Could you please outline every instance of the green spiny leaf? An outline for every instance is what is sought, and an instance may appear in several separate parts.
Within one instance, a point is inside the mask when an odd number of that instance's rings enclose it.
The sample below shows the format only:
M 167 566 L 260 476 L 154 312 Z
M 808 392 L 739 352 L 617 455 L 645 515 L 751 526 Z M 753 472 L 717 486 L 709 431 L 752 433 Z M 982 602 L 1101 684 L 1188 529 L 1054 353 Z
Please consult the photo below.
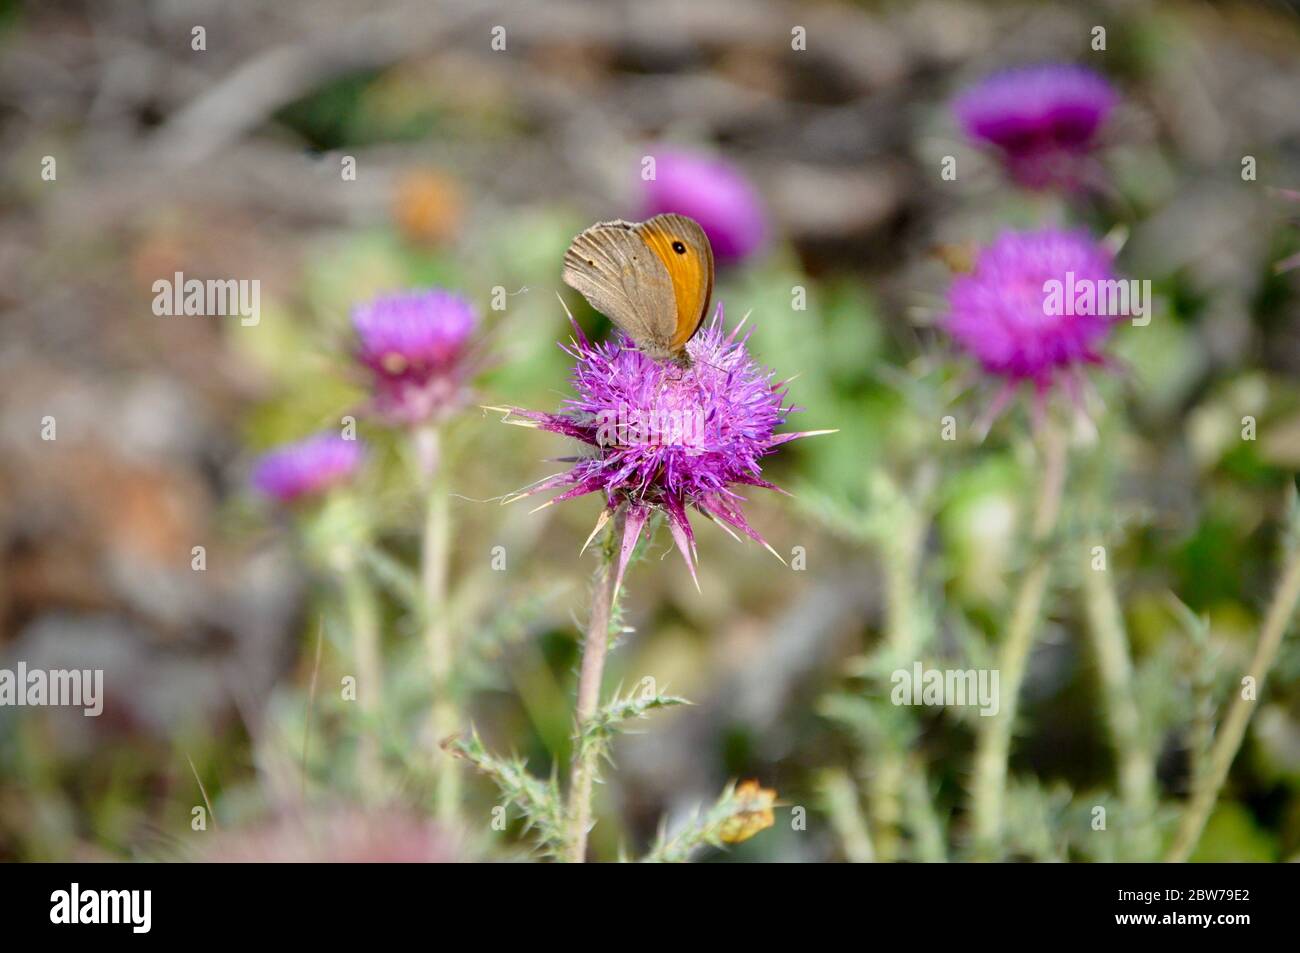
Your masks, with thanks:
M 547 781 L 543 781 L 530 773 L 521 758 L 501 759 L 489 754 L 483 746 L 476 732 L 471 729 L 469 734 L 452 736 L 442 742 L 443 748 L 453 755 L 468 761 L 477 769 L 495 782 L 507 804 L 513 804 L 525 816 L 525 830 L 535 831 L 542 850 L 552 856 L 559 856 L 564 846 L 564 811 L 558 785 L 554 777 Z

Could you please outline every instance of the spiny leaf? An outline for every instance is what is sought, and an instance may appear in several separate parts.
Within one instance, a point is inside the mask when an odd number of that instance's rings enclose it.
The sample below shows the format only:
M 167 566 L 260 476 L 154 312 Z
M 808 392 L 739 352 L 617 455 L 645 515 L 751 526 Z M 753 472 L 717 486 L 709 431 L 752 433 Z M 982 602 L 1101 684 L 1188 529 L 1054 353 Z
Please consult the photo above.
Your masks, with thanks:
M 564 843 L 564 812 L 558 786 L 554 778 L 544 781 L 531 774 L 520 758 L 501 759 L 489 754 L 483 746 L 477 732 L 471 729 L 470 734 L 453 735 L 442 742 L 442 747 L 452 755 L 468 761 L 477 769 L 495 782 L 507 804 L 514 804 L 525 817 L 525 829 L 534 831 L 543 851 L 552 856 L 560 856 Z
M 645 718 L 654 710 L 691 704 L 686 698 L 660 693 L 632 692 L 625 696 L 616 698 L 598 710 L 586 723 L 583 728 L 584 742 L 605 741 L 621 730 L 621 724 L 629 720 Z
M 373 546 L 367 546 L 362 550 L 363 560 L 375 578 L 396 597 L 401 601 L 408 611 L 418 618 L 423 614 L 425 601 L 419 580 L 415 573 L 383 550 Z

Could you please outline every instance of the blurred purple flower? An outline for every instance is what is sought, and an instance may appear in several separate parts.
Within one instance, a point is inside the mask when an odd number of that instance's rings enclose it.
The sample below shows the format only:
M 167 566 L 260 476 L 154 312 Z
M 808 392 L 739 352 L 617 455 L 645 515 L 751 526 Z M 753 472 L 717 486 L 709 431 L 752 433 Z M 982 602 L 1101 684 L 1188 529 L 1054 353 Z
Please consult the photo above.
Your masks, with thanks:
M 475 309 L 467 300 L 451 292 L 438 288 L 383 295 L 354 308 L 352 318 L 358 341 L 356 359 L 374 374 L 373 412 L 392 424 L 417 424 L 451 412 L 463 403 L 470 341 L 479 321 Z
M 773 551 L 744 518 L 735 486 L 777 487 L 762 478 L 760 460 L 780 445 L 817 432 L 774 433 L 795 408 L 785 404 L 785 384 L 772 382 L 772 372 L 750 359 L 746 337 L 738 340 L 739 325 L 728 334 L 721 324 L 722 306 L 687 346 L 693 364 L 687 368 L 650 359 L 627 339 L 592 344 L 574 324 L 574 338 L 565 349 L 576 360 L 572 381 L 578 395 L 565 401 L 560 412 L 553 414 L 509 408 L 518 423 L 569 436 L 593 447 L 595 452 L 572 467 L 516 494 L 517 498 L 560 487 L 569 487 L 546 506 L 601 490 L 608 501 L 591 539 L 622 504 L 627 507 L 616 585 L 652 513 L 662 512 L 677 546 L 695 579 L 696 544 L 686 511 L 689 506 L 726 528 L 735 528 Z
M 1103 288 L 1099 283 L 1113 279 L 1111 253 L 1085 233 L 1046 229 L 1026 232 L 1005 232 L 977 255 L 972 272 L 956 278 L 950 288 L 946 329 L 959 346 L 977 359 L 987 373 L 1000 377 L 1011 387 L 1032 380 L 1040 394 L 1048 390 L 1060 372 L 1102 361 L 1098 349 L 1116 315 L 1077 313 L 1069 290 L 1091 284 L 1095 292 Z M 1049 281 L 1061 282 L 1064 307 L 1050 306 Z
M 967 136 L 998 148 L 1011 178 L 1027 188 L 1072 187 L 1080 183 L 1084 170 L 1082 159 L 1094 148 L 1098 131 L 1120 97 L 1104 76 L 1084 67 L 1061 64 L 1045 64 L 998 71 L 964 92 L 955 103 L 955 113 Z
M 736 263 L 755 253 L 765 242 L 768 230 L 767 219 L 758 193 L 744 174 L 730 162 L 704 155 L 668 148 L 654 152 L 656 178 L 644 181 L 642 219 L 663 213 L 680 213 L 696 220 L 709 237 L 716 260 L 720 263 Z
M 357 441 L 346 439 L 335 433 L 322 433 L 277 448 L 261 456 L 254 465 L 250 481 L 255 489 L 269 497 L 286 503 L 317 494 L 349 480 L 359 468 L 365 457 L 364 447 Z

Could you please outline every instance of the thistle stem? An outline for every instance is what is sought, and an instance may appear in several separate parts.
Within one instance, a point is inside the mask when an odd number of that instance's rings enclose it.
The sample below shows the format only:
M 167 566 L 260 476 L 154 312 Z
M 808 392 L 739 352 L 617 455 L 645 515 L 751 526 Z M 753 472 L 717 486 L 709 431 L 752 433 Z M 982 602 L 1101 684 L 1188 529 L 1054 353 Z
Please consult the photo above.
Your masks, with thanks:
M 1122 843 L 1133 858 L 1150 860 L 1158 849 L 1152 826 L 1156 804 L 1155 764 L 1150 747 L 1142 737 L 1141 718 L 1134 693 L 1129 645 L 1120 607 L 1108 569 L 1089 568 L 1084 569 L 1084 591 L 1089 631 L 1097 659 L 1102 691 L 1102 701 L 1118 766 L 1118 776 L 1121 799 L 1131 818 L 1132 830 Z
M 1254 679 L 1255 689 L 1250 695 L 1239 690 L 1234 697 L 1227 714 L 1216 733 L 1207 768 L 1197 780 L 1174 839 L 1165 858 L 1169 862 L 1185 862 L 1196 845 L 1241 744 L 1247 727 L 1256 705 L 1256 696 L 1263 686 L 1275 659 L 1300 597 L 1300 546 L 1291 551 L 1269 607 L 1257 646 L 1246 673 Z
M 915 841 L 914 854 L 917 861 L 927 863 L 941 863 L 947 861 L 943 830 L 936 811 L 924 760 L 918 756 L 913 756 L 908 762 L 904 791 L 904 806 Z
M 876 859 L 882 863 L 891 863 L 897 860 L 902 841 L 901 826 L 903 815 L 903 788 L 905 777 L 905 756 L 897 746 L 896 739 L 889 738 L 875 758 L 867 788 L 872 828 L 875 832 Z
M 458 728 L 457 708 L 452 693 L 454 654 L 448 616 L 447 597 L 451 527 L 448 490 L 441 459 L 441 432 L 434 427 L 416 434 L 422 470 L 427 482 L 426 517 L 423 533 L 421 574 L 424 597 L 424 635 L 433 697 L 430 718 L 434 749 L 433 754 L 436 818 L 444 824 L 454 828 L 458 821 L 460 796 L 460 776 L 455 762 L 440 749 L 439 742 Z
M 923 626 L 917 596 L 917 585 L 927 526 L 923 512 L 913 498 L 891 484 L 885 497 L 889 501 L 893 524 L 880 541 L 886 579 L 885 622 L 887 644 L 900 665 L 906 665 L 919 656 L 928 627 Z M 901 832 L 904 810 L 904 788 L 907 771 L 905 741 L 890 733 L 883 740 L 882 748 L 873 754 L 868 796 L 876 859 L 884 864 L 897 860 L 902 840 Z
M 974 852 L 976 859 L 991 860 L 1000 856 L 1003 833 L 1003 813 L 1011 741 L 1026 664 L 1031 650 L 1049 577 L 1051 560 L 1046 544 L 1056 527 L 1066 473 L 1066 445 L 1064 433 L 1050 421 L 1045 421 L 1042 430 L 1043 471 L 1031 529 L 1032 559 L 1014 599 L 1007 634 L 999 652 L 1000 706 L 996 715 L 981 719 L 975 754 L 972 803 Z
M 917 596 L 917 584 L 927 527 L 925 517 L 911 499 L 902 499 L 895 509 L 897 524 L 882 542 L 886 583 L 885 615 L 887 642 L 901 661 L 911 657 L 921 648 L 920 617 Z
M 356 770 L 363 797 L 367 802 L 374 802 L 382 791 L 382 764 L 376 732 L 379 720 L 379 701 L 382 697 L 383 681 L 379 634 L 378 609 L 373 591 L 359 568 L 352 567 L 342 573 L 343 594 L 356 667 L 357 699 L 365 724 L 359 735 Z
M 585 861 L 588 833 L 592 823 L 592 796 L 599 755 L 599 746 L 586 742 L 586 727 L 598 707 L 613 607 L 617 555 L 624 525 L 624 510 L 620 507 L 611 523 L 602 552 L 601 563 L 594 580 L 591 605 L 582 653 L 575 711 L 575 738 L 570 777 L 565 860 L 579 864 Z
M 859 806 L 857 787 L 847 772 L 841 769 L 828 770 L 821 781 L 822 793 L 831 822 L 839 836 L 846 860 L 851 863 L 874 863 L 876 856 L 867 822 Z

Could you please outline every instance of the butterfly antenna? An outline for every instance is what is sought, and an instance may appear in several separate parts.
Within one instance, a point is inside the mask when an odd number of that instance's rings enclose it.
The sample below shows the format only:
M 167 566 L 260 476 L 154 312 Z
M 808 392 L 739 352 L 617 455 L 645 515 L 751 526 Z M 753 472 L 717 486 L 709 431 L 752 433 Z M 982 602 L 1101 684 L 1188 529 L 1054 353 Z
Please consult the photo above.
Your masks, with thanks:
M 726 373 L 726 369 L 720 366 L 699 358 L 691 357 L 692 364 L 700 364 L 712 368 L 721 372 Z

